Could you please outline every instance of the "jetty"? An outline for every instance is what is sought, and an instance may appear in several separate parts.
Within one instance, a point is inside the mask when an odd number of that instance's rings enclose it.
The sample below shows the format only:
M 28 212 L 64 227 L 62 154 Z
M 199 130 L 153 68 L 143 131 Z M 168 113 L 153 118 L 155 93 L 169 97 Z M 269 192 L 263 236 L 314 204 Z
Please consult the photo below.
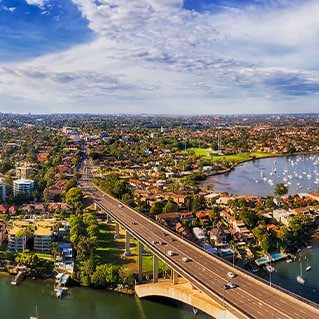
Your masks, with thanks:
M 18 285 L 24 278 L 24 274 L 25 276 L 24 272 L 20 271 L 19 271 L 15 277 L 11 282 L 12 285 Z

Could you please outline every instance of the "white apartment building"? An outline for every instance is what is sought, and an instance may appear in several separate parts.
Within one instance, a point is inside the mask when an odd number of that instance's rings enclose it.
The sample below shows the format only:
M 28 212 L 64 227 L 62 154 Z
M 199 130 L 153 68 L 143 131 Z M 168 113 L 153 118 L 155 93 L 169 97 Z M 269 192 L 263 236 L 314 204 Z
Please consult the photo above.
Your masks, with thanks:
M 20 179 L 13 181 L 13 188 L 14 196 L 16 196 L 20 194 L 25 194 L 29 196 L 30 196 L 34 188 L 34 181 L 29 179 Z

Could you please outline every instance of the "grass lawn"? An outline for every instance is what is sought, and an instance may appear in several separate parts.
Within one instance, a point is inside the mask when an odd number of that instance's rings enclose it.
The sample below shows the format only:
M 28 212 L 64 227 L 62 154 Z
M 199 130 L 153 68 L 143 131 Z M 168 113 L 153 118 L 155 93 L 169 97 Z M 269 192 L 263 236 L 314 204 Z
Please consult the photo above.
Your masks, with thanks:
M 231 161 L 235 163 L 248 160 L 255 158 L 260 158 L 267 157 L 272 155 L 271 153 L 261 152 L 244 153 L 240 153 L 232 155 L 218 155 L 214 154 L 214 151 L 210 148 L 205 149 L 199 148 L 190 148 L 185 151 L 189 152 L 193 152 L 198 156 L 204 157 L 216 162 L 227 161 Z
M 137 272 L 137 241 L 132 238 L 130 242 L 132 256 L 124 256 L 125 246 L 125 231 L 121 229 L 120 230 L 121 235 L 119 239 L 114 239 L 115 229 L 114 224 L 100 223 L 99 225 L 98 246 L 96 250 L 96 255 L 95 255 L 97 264 L 115 264 L 119 266 L 125 266 L 134 272 Z M 153 259 L 152 255 L 148 253 L 147 248 L 144 248 L 143 261 L 143 272 L 151 272 L 153 268 Z M 166 265 L 161 261 L 159 261 L 159 270 L 166 270 Z
M 185 152 L 194 152 L 196 156 L 202 156 L 209 157 L 212 153 L 216 152 L 214 151 L 210 148 L 190 148 L 185 150 L 187 151 Z
M 237 163 L 243 161 L 249 160 L 255 158 L 261 158 L 268 157 L 272 155 L 271 153 L 261 152 L 254 152 L 250 153 L 240 153 L 232 155 L 216 155 L 209 157 L 214 161 L 231 161 Z

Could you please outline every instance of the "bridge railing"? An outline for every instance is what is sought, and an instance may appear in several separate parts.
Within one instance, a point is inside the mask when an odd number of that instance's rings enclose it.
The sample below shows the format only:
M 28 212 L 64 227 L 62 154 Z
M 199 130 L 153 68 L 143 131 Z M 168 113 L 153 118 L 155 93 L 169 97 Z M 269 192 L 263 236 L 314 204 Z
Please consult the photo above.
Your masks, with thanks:
M 269 281 L 265 280 L 265 279 L 254 274 L 248 271 L 247 270 L 236 265 L 234 265 L 227 260 L 217 255 L 213 254 L 210 253 L 197 243 L 186 238 L 180 234 L 175 232 L 171 229 L 168 227 L 164 225 L 159 223 L 153 219 L 149 218 L 152 221 L 163 228 L 167 231 L 182 239 L 190 244 L 195 246 L 203 252 L 227 264 L 231 267 L 233 267 L 239 271 L 246 274 L 246 275 L 250 276 L 259 281 L 269 286 L 270 286 L 270 285 Z M 292 292 L 276 284 L 272 283 L 271 283 L 271 287 L 276 289 L 293 297 L 314 307 L 319 308 L 319 304 L 316 303 L 299 295 Z M 146 216 L 148 215 L 144 214 L 142 215 Z
M 107 194 L 112 198 L 120 203 L 127 208 L 132 210 L 136 213 L 146 218 L 151 222 L 164 229 L 168 232 L 177 237 L 178 237 L 187 242 L 191 245 L 195 246 L 203 252 L 214 258 L 218 259 L 222 262 L 227 264 L 231 267 L 233 267 L 233 264 L 219 256 L 214 254 L 211 254 L 207 251 L 201 246 L 197 243 L 186 238 L 180 234 L 175 232 L 170 228 L 164 225 L 159 223 L 155 220 L 151 218 L 148 214 L 141 213 L 137 211 L 123 203 L 122 203 L 117 199 Z M 319 309 L 319 304 L 312 301 L 290 291 L 282 287 L 272 283 L 271 287 L 280 291 L 305 303 L 318 309 Z M 234 268 L 248 276 L 252 277 L 258 281 L 269 286 L 270 285 L 268 281 L 250 272 L 245 269 L 235 265 Z M 97 187 L 100 191 L 104 192 L 98 187 Z M 113 213 L 111 211 L 107 210 L 109 213 Z

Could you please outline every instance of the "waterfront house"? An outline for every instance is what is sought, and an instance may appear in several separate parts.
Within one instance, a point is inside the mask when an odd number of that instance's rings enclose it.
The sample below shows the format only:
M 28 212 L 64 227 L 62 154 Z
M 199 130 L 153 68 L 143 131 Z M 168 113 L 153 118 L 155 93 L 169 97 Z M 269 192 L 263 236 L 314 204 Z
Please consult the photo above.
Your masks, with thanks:
M 277 209 L 272 212 L 272 214 L 273 218 L 278 222 L 286 226 L 288 226 L 289 222 L 289 220 L 293 215 L 294 214 L 284 209 Z
M 34 232 L 34 250 L 41 253 L 50 253 L 51 251 L 51 247 L 53 236 L 53 231 L 48 227 L 40 227 L 38 225 Z
M 26 249 L 27 235 L 23 233 L 23 229 L 17 226 L 15 226 L 9 230 L 8 237 L 8 250 L 14 252 L 22 252 Z

